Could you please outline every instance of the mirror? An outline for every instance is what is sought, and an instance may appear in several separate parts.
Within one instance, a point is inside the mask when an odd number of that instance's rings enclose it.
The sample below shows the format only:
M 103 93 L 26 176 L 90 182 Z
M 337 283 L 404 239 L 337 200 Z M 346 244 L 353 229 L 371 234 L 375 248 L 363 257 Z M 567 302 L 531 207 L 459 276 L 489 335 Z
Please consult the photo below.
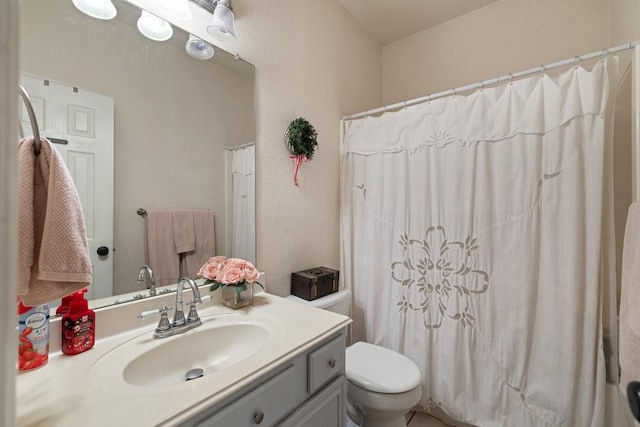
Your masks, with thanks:
M 174 35 L 168 42 L 155 42 L 144 37 L 135 29 L 140 10 L 125 1 L 114 1 L 119 15 L 112 21 L 102 21 L 93 19 L 77 11 L 70 0 L 23 0 L 21 4 L 20 31 L 20 71 L 66 86 L 105 95 L 114 101 L 114 166 L 113 241 L 108 256 L 113 260 L 113 295 L 143 291 L 136 281 L 138 270 L 145 262 L 145 218 L 137 214 L 138 209 L 204 209 L 212 211 L 215 217 L 216 255 L 233 255 L 230 251 L 233 235 L 231 189 L 230 166 L 234 148 L 250 145 L 255 141 L 254 94 L 254 66 L 216 47 L 214 57 L 206 62 L 189 57 L 184 48 L 189 34 L 174 26 Z M 255 255 L 255 233 L 249 242 Z M 43 136 L 52 136 L 43 128 Z

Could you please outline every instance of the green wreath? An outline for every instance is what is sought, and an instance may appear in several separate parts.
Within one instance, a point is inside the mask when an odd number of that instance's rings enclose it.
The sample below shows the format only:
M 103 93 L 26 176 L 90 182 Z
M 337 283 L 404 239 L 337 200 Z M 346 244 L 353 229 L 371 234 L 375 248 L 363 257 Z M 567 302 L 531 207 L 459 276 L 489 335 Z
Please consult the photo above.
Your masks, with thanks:
M 299 117 L 292 121 L 289 125 L 286 131 L 286 140 L 288 148 L 291 154 L 295 156 L 305 156 L 306 160 L 311 160 L 318 145 L 317 138 L 317 133 L 315 129 L 306 119 Z

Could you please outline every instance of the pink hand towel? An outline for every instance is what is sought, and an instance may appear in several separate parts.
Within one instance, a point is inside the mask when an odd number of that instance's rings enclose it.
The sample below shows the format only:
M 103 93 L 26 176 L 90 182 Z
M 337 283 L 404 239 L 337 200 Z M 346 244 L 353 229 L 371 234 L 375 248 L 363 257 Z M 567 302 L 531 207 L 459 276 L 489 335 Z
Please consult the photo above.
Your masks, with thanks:
M 191 210 L 172 210 L 173 222 L 173 233 L 176 253 L 181 254 L 187 252 L 194 251 L 196 247 L 196 239 L 194 222 L 193 211 Z
M 147 231 L 147 239 L 146 243 L 147 253 L 147 263 L 153 269 L 156 286 L 163 286 L 173 284 L 178 282 L 180 277 L 180 265 L 179 256 L 177 252 L 174 238 L 173 217 L 173 211 L 166 209 L 148 209 L 146 221 Z
M 91 284 L 92 271 L 86 230 L 80 200 L 76 188 L 67 168 L 58 152 L 48 140 L 43 137 L 40 155 L 35 157 L 33 150 L 34 142 L 33 138 L 21 140 L 19 151 L 18 182 L 19 193 L 18 294 L 23 303 L 29 306 L 38 305 L 58 299 Z
M 184 254 L 183 261 L 183 274 L 191 278 L 195 278 L 199 270 L 209 258 L 216 255 L 215 222 L 214 214 L 210 211 L 206 210 L 197 210 L 193 212 L 196 239 L 195 246 L 195 250 Z

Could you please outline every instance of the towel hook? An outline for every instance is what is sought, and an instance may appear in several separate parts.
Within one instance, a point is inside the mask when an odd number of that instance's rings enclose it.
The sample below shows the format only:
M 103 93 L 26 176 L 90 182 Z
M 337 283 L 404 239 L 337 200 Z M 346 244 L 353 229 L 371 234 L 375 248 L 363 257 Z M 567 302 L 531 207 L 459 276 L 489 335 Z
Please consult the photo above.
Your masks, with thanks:
M 40 135 L 36 118 L 35 113 L 28 94 L 22 85 L 19 85 L 19 94 L 22 98 L 28 113 L 33 133 L 34 141 L 34 153 L 36 156 L 40 154 L 41 146 L 41 142 Z M 22 125 L 19 123 L 20 127 Z

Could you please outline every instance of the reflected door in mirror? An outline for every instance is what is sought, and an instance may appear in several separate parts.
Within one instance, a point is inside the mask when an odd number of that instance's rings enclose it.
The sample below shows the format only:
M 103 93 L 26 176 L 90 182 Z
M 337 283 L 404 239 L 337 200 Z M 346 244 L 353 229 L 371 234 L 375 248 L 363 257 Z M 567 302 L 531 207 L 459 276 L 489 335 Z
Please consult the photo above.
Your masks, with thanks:
M 50 139 L 58 150 L 65 162 L 77 187 L 81 202 L 86 226 L 93 269 L 93 282 L 87 293 L 89 299 L 111 296 L 113 292 L 113 261 L 109 250 L 105 250 L 113 247 L 113 203 L 114 121 L 114 98 L 72 87 L 74 86 L 47 81 L 43 78 L 21 72 L 20 82 L 29 94 L 36 113 L 41 135 Z M 23 105 L 21 111 L 21 121 L 27 135 L 33 134 Z

